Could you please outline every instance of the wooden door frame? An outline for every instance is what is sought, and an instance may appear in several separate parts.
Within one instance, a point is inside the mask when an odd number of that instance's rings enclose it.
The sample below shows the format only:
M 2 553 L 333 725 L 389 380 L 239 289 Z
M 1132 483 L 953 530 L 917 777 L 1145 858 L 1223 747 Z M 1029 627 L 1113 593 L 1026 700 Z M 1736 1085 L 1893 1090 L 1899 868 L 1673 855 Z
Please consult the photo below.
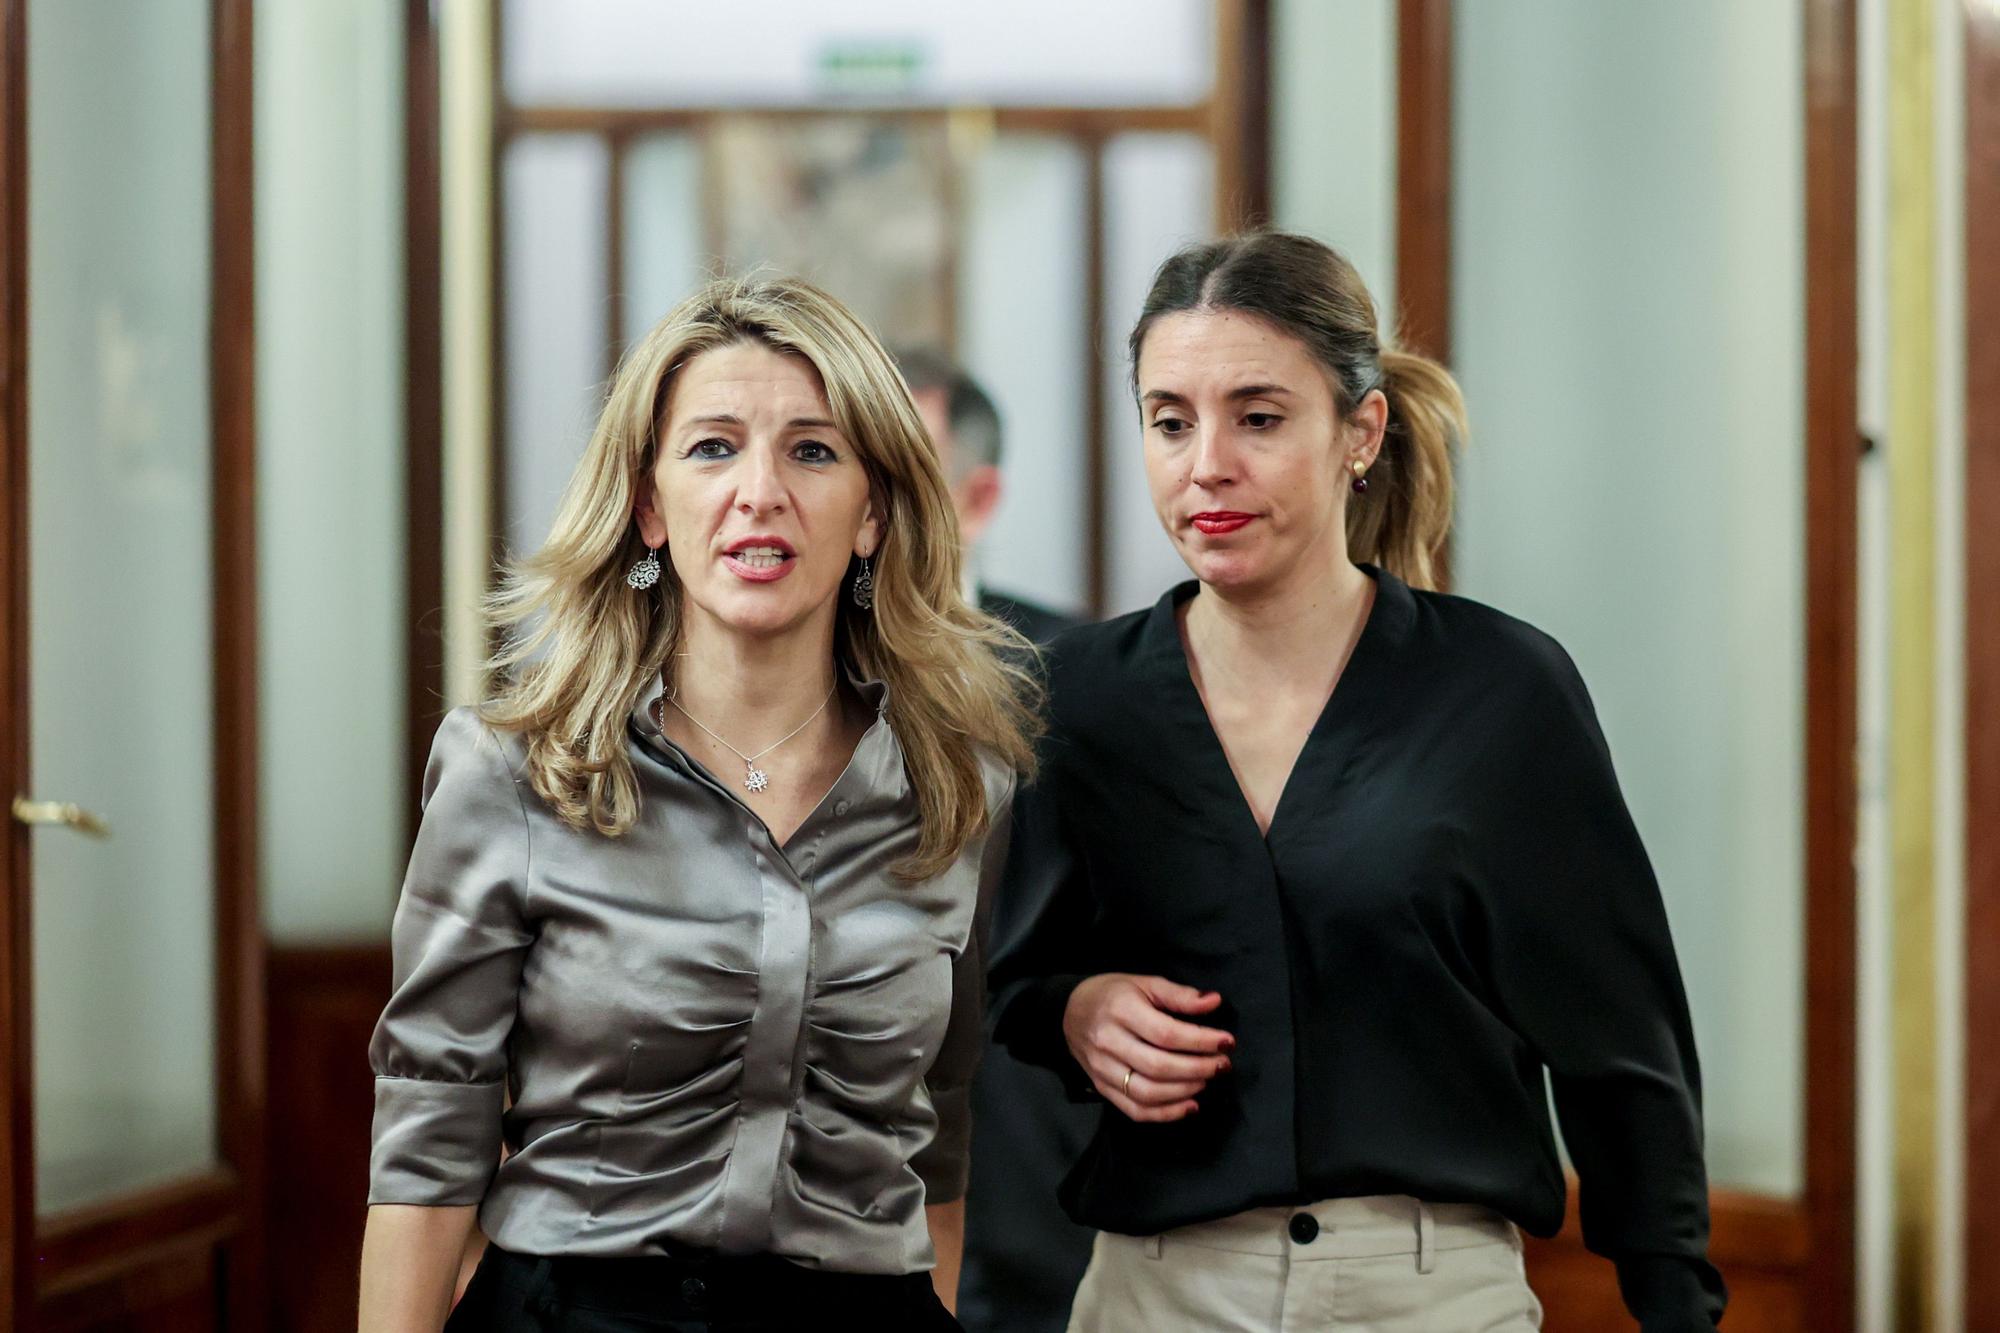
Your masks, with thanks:
M 1857 5 L 1854 0 L 1804 0 L 1806 495 L 1805 1017 L 1806 1217 L 1809 1238 L 1804 1298 L 1807 1328 L 1835 1333 L 1853 1329 L 1856 1316 L 1857 924 L 1858 563 L 1859 410 Z
M 1052 134 L 1072 140 L 1085 158 L 1086 298 L 1078 317 L 1085 330 L 1085 495 L 1084 590 L 1086 615 L 1102 615 L 1106 601 L 1109 489 L 1104 411 L 1104 349 L 1101 337 L 1103 148 L 1113 134 L 1161 130 L 1198 135 L 1210 143 L 1216 158 L 1213 217 L 1219 231 L 1247 228 L 1269 222 L 1271 207 L 1271 0 L 1216 0 L 1215 79 L 1206 100 L 1186 106 L 1005 106 L 990 108 L 996 131 Z M 518 106 L 509 102 L 504 86 L 505 8 L 496 4 L 492 24 L 493 122 L 489 372 L 495 389 L 491 420 L 489 508 L 495 559 L 504 558 L 508 503 L 506 484 L 508 442 L 505 394 L 508 321 L 506 309 L 505 154 L 514 138 L 532 133 L 589 133 L 603 138 L 612 154 L 606 219 L 614 243 L 618 233 L 617 163 L 621 146 L 640 133 L 674 130 L 698 133 L 707 119 L 721 115 L 754 115 L 775 119 L 849 115 L 916 121 L 949 115 L 950 106 L 823 106 L 761 105 L 654 108 L 618 108 L 562 105 Z M 607 311 L 618 308 L 616 251 L 607 256 Z
M 2000 621 L 1990 611 L 2000 597 L 2000 533 L 1993 520 L 2000 511 L 2000 13 L 1977 5 L 1964 7 L 1964 115 L 1965 471 L 1964 622 L 1965 644 L 1965 953 L 1964 1300 L 1967 1333 L 2000 1333 L 2000 1266 L 1980 1260 L 2000 1252 L 2000 1063 L 1992 1055 L 2000 1046 Z
M 1856 1044 L 1856 785 L 1858 609 L 1858 510 L 1857 104 L 1855 0 L 1802 0 L 1804 45 L 1806 358 L 1805 413 L 1806 594 L 1805 731 L 1805 1194 L 1797 1204 L 1718 1190 L 1718 1246 L 1796 1273 L 1807 1323 L 1817 1333 L 1847 1333 L 1855 1319 Z M 1448 362 L 1451 351 L 1452 22 L 1450 0 L 1400 0 L 1397 234 L 1399 318 L 1410 345 Z M 1977 256 L 1980 210 L 1984 207 L 1988 282 L 1986 373 L 1967 378 L 1985 386 L 1988 438 L 2000 433 L 2000 308 L 1989 295 L 2000 288 L 2000 225 L 2000 57 L 2000 23 L 1989 21 L 1984 51 L 1988 124 L 1986 193 L 1968 189 L 1968 252 Z M 1988 624 L 1985 643 L 1988 822 L 1967 821 L 1986 840 L 1969 863 L 1968 881 L 2000 879 L 2000 700 L 2000 634 Z M 1967 1192 L 1985 1235 L 2000 1243 L 2000 1133 L 2000 1065 L 1971 1063 L 1986 1078 L 1978 1105 L 1989 1154 L 1988 1187 Z M 1985 596 L 1969 585 L 1967 610 L 2000 597 L 2000 539 L 1975 520 L 1967 530 L 1988 542 Z M 1984 1033 L 2000 1042 L 2000 948 L 1989 944 Z M 2000 939 L 2000 884 L 1978 898 L 1990 938 Z M 2000 457 L 1987 458 L 1983 479 L 1990 512 L 2000 511 Z M 1987 1306 L 2000 1308 L 2000 1269 L 1981 1275 L 1994 1286 Z M 1802 1265 L 1793 1239 L 1804 1236 Z
M 26 291 L 27 287 L 26 0 L 0 0 L 0 707 L 9 719 L 29 716 L 28 664 Z M 9 818 L 0 863 L 0 1041 L 0 1058 L 6 1061 L 8 1112 L 0 1147 L 0 1206 L 7 1210 L 0 1227 L 0 1333 L 15 1333 L 23 1327 L 18 1312 L 32 1308 L 34 1215 L 31 1058 L 31 977 L 28 971 L 30 833 Z M 29 754 L 25 727 L 0 726 L 0 781 L 8 798 L 26 790 Z
M 31 831 L 9 819 L 0 876 L 0 1039 L 11 1073 L 6 1134 L 0 1141 L 0 1189 L 9 1219 L 0 1249 L 0 1333 L 37 1324 L 36 1314 L 96 1297 L 146 1269 L 167 1269 L 193 1249 L 223 1243 L 217 1311 L 232 1327 L 260 1327 L 263 1307 L 264 950 L 257 880 L 257 682 L 252 85 L 252 0 L 211 0 L 211 339 L 214 793 L 217 1166 L 161 1187 L 87 1206 L 41 1223 L 36 1215 L 32 1108 Z M 27 1 L 0 0 L 0 497 L 0 545 L 8 573 L 0 582 L 0 703 L 14 719 L 29 717 L 27 276 L 28 272 Z M 29 728 L 9 726 L 0 735 L 0 777 L 9 795 L 30 790 Z
M 403 214 L 405 305 L 404 317 L 405 529 L 405 650 L 407 671 L 404 748 L 408 790 L 405 838 L 413 844 L 419 817 L 416 800 L 434 732 L 446 710 L 444 670 L 444 561 L 440 78 L 438 32 L 433 0 L 403 0 L 404 129 Z

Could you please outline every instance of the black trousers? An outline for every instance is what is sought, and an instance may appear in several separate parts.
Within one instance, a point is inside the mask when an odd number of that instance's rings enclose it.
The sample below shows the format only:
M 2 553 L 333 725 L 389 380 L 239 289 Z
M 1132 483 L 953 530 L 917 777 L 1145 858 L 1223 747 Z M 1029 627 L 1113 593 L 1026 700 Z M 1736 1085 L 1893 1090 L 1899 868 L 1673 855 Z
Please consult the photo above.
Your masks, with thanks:
M 630 1333 L 665 1330 L 671 1333 L 777 1333 L 879 1330 L 915 1333 L 958 1333 L 960 1326 L 937 1299 L 928 1273 L 889 1276 L 834 1273 L 808 1269 L 771 1256 L 701 1256 L 622 1259 L 524 1256 L 489 1245 L 467 1290 L 446 1324 L 446 1333 Z

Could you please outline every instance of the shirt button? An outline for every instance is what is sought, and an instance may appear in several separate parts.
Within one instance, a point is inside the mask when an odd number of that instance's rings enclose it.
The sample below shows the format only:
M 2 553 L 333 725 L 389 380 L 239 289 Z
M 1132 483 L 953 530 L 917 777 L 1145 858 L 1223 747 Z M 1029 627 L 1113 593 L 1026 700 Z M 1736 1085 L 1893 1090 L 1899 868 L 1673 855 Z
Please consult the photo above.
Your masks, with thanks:
M 1309 1213 L 1302 1212 L 1293 1215 L 1289 1221 L 1288 1230 L 1293 1241 L 1301 1245 L 1311 1244 L 1319 1234 L 1320 1227 L 1315 1217 Z
M 849 811 L 851 807 L 851 803 L 846 800 L 841 800 L 836 804 L 834 812 L 837 816 L 845 816 Z
M 681 1298 L 689 1305 L 698 1308 L 702 1306 L 707 1296 L 707 1285 L 702 1279 L 688 1276 L 680 1285 Z

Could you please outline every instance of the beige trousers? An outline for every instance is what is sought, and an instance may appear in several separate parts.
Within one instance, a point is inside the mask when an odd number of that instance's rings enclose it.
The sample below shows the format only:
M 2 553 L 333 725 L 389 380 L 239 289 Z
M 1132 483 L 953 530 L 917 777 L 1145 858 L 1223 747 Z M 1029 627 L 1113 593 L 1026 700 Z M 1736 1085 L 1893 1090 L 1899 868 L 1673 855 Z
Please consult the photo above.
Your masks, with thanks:
M 1525 1281 L 1518 1232 L 1494 1211 L 1467 1205 L 1425 1204 L 1405 1195 L 1328 1200 L 1302 1208 L 1262 1208 L 1146 1238 L 1100 1233 L 1073 1306 L 1070 1333 L 1213 1333 L 1306 1333 L 1321 1330 L 1365 1330 L 1369 1333 L 1531 1333 L 1541 1327 L 1541 1307 Z

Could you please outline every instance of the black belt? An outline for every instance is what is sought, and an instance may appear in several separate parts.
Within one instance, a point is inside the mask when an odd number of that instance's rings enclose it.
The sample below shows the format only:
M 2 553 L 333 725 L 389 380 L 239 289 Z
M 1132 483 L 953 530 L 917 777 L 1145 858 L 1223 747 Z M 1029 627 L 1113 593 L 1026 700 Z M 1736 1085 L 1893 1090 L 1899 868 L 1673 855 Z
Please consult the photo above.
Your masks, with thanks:
M 818 1329 L 847 1327 L 838 1321 L 851 1311 L 855 1327 L 883 1328 L 881 1320 L 908 1313 L 911 1327 L 936 1327 L 931 1318 L 949 1318 L 935 1300 L 928 1273 L 893 1275 L 843 1273 L 807 1268 L 770 1255 L 737 1256 L 706 1253 L 623 1258 L 521 1255 L 489 1245 L 481 1264 L 495 1264 L 505 1275 L 505 1286 L 525 1290 L 527 1309 L 547 1315 L 566 1308 L 637 1317 L 742 1320 L 809 1319 Z

